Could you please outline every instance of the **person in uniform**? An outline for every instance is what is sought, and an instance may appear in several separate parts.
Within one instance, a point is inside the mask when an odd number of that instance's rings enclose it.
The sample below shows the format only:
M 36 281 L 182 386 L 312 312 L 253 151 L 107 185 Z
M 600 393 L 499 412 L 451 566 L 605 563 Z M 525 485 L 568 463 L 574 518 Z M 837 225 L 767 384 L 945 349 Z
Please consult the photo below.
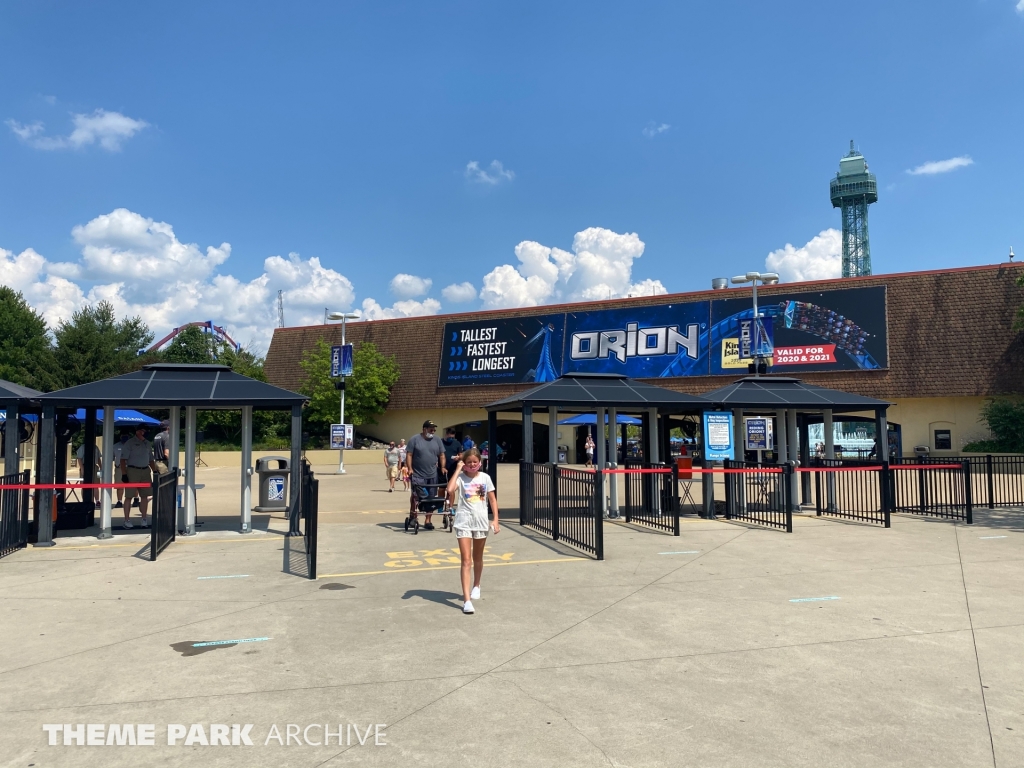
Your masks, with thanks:
M 136 429 L 135 436 L 122 445 L 121 458 L 121 480 L 125 483 L 152 483 L 152 471 L 157 468 L 153 456 L 153 446 L 145 439 L 146 431 L 145 425 L 139 425 Z M 129 529 L 133 527 L 129 519 L 131 507 L 131 501 L 137 494 L 140 498 L 141 527 L 149 527 L 150 523 L 147 515 L 149 498 L 151 494 L 151 487 L 144 488 L 127 488 L 124 509 L 124 528 Z
M 154 451 L 154 457 L 157 469 L 162 474 L 169 472 L 170 460 L 170 445 L 169 420 L 163 420 L 160 425 L 162 430 L 156 435 L 153 445 Z

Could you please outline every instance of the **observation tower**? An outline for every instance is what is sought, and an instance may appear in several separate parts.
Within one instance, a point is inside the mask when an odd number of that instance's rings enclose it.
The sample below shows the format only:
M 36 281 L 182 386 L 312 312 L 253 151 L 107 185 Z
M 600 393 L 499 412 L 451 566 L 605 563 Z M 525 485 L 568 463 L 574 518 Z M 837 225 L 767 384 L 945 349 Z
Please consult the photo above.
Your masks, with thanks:
M 840 170 L 830 183 L 830 196 L 833 207 L 842 209 L 842 277 L 854 277 L 872 274 L 868 228 L 868 205 L 878 201 L 876 176 L 868 172 L 868 165 L 863 155 L 856 151 L 851 139 L 849 154 L 840 160 Z

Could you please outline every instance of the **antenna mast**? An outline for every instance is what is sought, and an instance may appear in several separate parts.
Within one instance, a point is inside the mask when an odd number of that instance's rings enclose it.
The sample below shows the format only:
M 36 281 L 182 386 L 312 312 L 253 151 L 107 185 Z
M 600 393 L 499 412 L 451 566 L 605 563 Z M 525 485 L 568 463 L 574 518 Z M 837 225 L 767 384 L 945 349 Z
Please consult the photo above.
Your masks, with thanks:
M 283 290 L 278 290 L 277 295 L 278 323 L 278 327 L 285 327 L 284 315 L 283 294 Z

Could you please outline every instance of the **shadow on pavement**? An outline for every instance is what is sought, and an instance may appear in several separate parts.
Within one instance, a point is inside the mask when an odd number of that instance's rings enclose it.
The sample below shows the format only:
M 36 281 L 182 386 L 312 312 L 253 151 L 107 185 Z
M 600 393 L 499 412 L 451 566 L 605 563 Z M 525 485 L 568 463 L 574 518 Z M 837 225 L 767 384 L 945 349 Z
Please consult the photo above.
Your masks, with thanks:
M 403 601 L 409 599 L 416 597 L 460 610 L 462 609 L 461 602 L 462 596 L 458 594 L 446 591 L 431 590 L 425 589 L 409 589 L 402 597 Z M 458 603 L 451 601 L 459 601 Z

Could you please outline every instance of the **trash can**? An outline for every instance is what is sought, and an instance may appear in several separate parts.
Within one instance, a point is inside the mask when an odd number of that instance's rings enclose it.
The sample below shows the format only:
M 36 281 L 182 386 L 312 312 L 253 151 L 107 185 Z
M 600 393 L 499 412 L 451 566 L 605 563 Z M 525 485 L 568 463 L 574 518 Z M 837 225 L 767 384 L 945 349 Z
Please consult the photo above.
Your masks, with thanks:
M 253 511 L 260 512 L 269 512 L 287 510 L 287 481 L 291 471 L 289 458 L 278 456 L 269 456 L 256 460 L 256 472 L 258 476 L 259 494 L 259 502 Z

